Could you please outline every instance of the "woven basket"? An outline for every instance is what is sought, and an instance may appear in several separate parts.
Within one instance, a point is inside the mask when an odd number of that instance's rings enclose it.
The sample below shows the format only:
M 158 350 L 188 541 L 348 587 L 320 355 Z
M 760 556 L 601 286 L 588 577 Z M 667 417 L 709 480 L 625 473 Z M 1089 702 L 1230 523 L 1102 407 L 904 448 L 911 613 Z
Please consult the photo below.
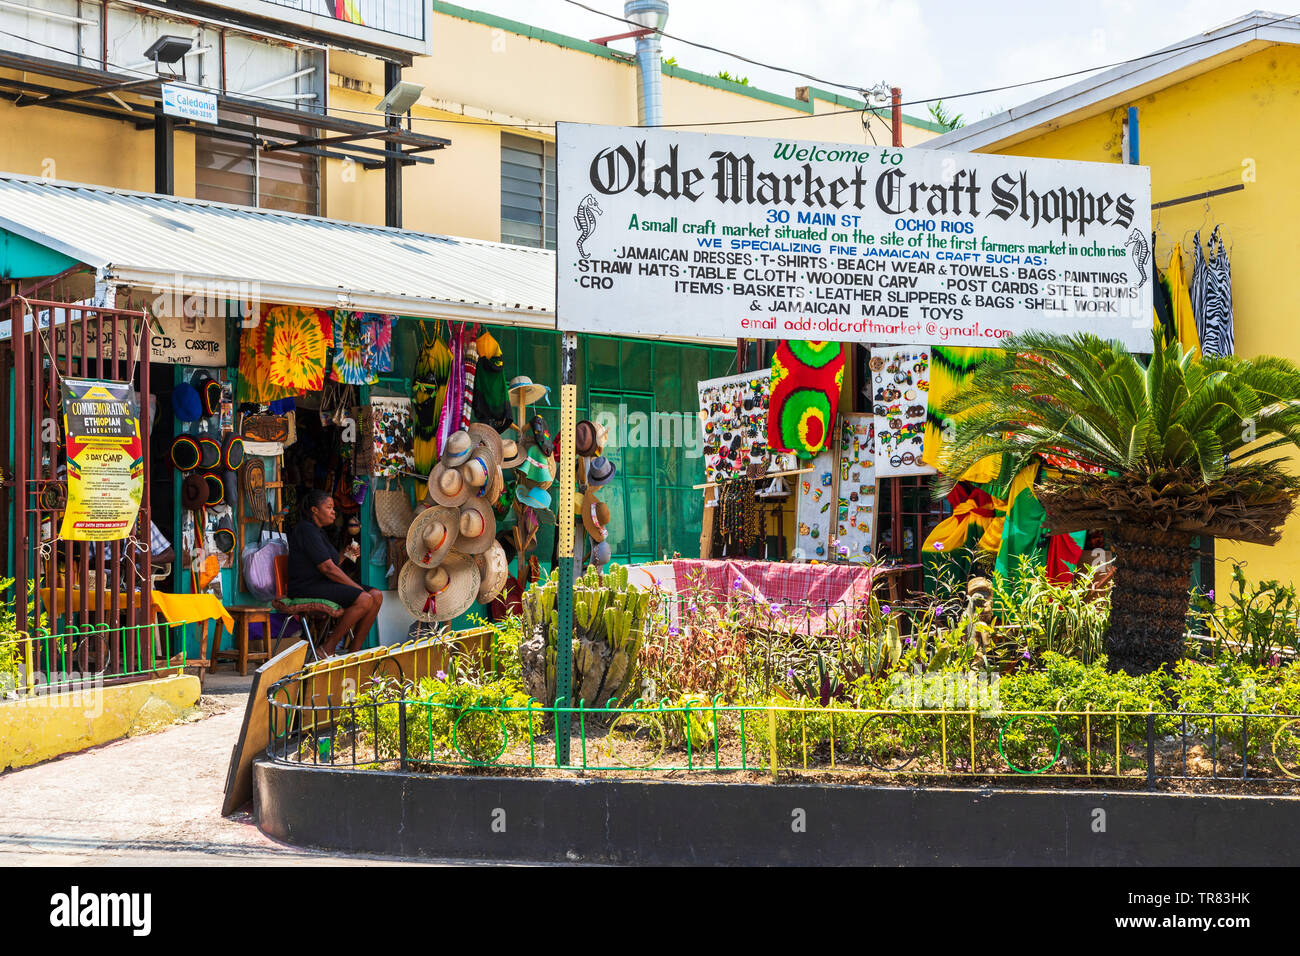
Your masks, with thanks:
M 376 521 L 382 533 L 387 537 L 405 537 L 414 517 L 414 512 L 407 494 L 399 484 L 397 488 L 376 489 L 374 496 L 374 509 Z

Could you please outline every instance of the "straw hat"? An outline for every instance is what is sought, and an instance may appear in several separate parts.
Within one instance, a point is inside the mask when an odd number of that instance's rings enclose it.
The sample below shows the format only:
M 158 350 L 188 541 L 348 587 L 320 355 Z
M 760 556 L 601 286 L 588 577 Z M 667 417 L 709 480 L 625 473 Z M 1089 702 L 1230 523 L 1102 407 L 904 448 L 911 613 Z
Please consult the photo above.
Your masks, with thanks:
M 450 435 L 444 447 L 441 462 L 448 467 L 457 467 L 465 463 L 473 452 L 475 444 L 468 431 L 460 430 Z
M 472 497 L 475 490 L 465 479 L 460 469 L 439 462 L 430 474 L 427 482 L 429 495 L 440 505 L 452 508 L 457 508 Z
M 597 542 L 604 542 L 608 535 L 608 526 L 610 519 L 610 511 L 608 505 L 596 498 L 595 493 L 589 489 L 583 496 L 581 506 L 581 519 L 588 534 Z
M 512 469 L 517 467 L 527 460 L 527 450 L 524 446 L 513 439 L 502 438 L 502 459 L 501 464 L 503 468 Z
M 481 447 L 475 450 L 478 452 L 460 467 L 460 471 L 466 483 L 476 490 L 487 487 L 493 476 L 494 468 L 497 464 L 488 449 Z
M 408 555 L 411 562 L 422 568 L 431 568 L 441 563 L 458 541 L 458 516 L 456 511 L 450 507 L 436 506 L 427 509 L 417 515 L 411 524 L 406 537 Z
M 472 498 L 461 507 L 458 522 L 458 536 L 456 540 L 456 550 L 465 554 L 481 554 L 489 549 L 496 536 L 496 519 L 492 508 L 482 499 Z
M 476 447 L 475 451 L 479 451 L 484 447 L 488 448 L 496 462 L 500 464 L 504 459 L 504 445 L 502 437 L 497 431 L 487 424 L 476 422 L 468 425 L 468 432 Z
M 509 575 L 508 559 L 500 541 L 493 541 L 492 546 L 485 552 L 475 558 L 481 579 L 476 601 L 481 604 L 488 604 L 502 591 Z
M 440 566 L 426 570 L 409 561 L 403 568 L 399 578 L 398 588 L 400 600 L 413 617 L 422 622 L 447 621 L 459 616 L 472 607 L 480 586 L 480 574 L 472 558 L 453 552 Z
M 509 386 L 510 398 L 513 405 L 517 406 L 521 404 L 528 405 L 549 397 L 549 388 L 535 383 L 527 376 L 518 376 L 510 380 Z

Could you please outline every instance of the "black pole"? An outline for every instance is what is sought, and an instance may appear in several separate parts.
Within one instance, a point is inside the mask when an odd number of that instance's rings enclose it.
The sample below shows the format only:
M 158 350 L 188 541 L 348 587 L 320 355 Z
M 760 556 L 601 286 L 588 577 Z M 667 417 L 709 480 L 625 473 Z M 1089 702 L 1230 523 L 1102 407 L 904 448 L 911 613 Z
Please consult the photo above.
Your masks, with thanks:
M 402 169 L 400 160 L 390 157 L 385 159 L 385 225 L 400 228 L 402 224 Z M 391 91 L 401 82 L 402 72 L 401 64 L 393 62 L 385 62 L 385 83 L 386 93 Z M 388 126 L 394 128 L 400 127 L 400 116 L 388 115 L 385 120 Z
M 154 130 L 155 134 L 154 151 L 155 173 L 155 193 L 165 195 L 173 195 L 175 190 L 175 168 L 174 135 L 175 121 L 172 117 L 161 115 L 161 109 L 155 120 Z

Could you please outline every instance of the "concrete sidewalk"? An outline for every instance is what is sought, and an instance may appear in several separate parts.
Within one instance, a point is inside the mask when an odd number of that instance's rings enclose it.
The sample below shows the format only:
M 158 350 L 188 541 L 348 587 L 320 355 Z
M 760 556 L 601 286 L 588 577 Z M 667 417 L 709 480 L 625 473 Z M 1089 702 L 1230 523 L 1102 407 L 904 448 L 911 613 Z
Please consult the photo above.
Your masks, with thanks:
M 0 866 L 61 866 L 200 865 L 204 866 L 293 865 L 386 865 L 417 862 L 309 851 L 282 845 L 262 835 L 247 812 L 225 819 L 219 813 L 231 750 L 239 732 L 251 678 L 222 672 L 208 676 L 201 705 L 208 717 L 152 734 L 130 738 L 37 765 L 0 774 Z

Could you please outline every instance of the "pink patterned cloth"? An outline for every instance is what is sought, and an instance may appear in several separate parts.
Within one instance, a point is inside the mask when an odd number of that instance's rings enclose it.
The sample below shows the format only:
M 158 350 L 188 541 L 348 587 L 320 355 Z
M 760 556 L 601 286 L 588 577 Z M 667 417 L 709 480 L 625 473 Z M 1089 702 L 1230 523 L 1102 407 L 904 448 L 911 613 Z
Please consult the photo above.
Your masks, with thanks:
M 718 599 L 733 597 L 769 605 L 791 605 L 788 616 L 814 628 L 821 627 L 828 615 L 840 616 L 867 603 L 874 584 L 880 577 L 879 569 L 852 565 L 798 564 L 742 560 L 678 560 L 672 561 L 678 594 L 710 592 Z M 780 611 L 773 607 L 774 614 L 780 616 Z

